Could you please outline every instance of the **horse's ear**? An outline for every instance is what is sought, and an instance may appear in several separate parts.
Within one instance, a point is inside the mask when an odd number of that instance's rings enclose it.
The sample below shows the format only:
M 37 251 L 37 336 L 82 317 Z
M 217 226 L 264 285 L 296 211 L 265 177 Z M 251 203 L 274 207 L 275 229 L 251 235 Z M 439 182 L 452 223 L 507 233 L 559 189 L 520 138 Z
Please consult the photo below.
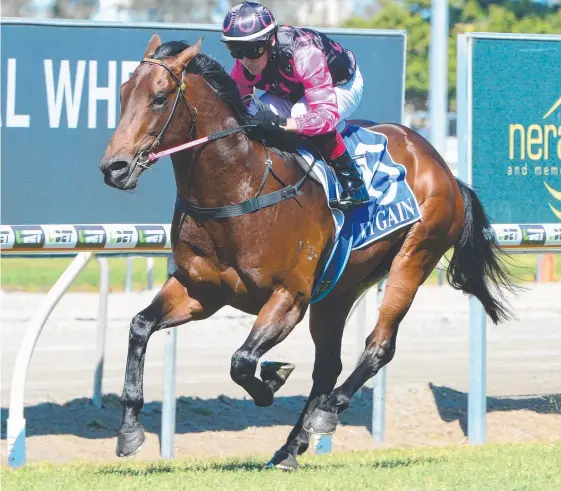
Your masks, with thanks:
M 146 58 L 151 57 L 157 48 L 162 44 L 160 38 L 157 34 L 153 34 L 147 46 L 144 54 L 144 58 Z
M 177 73 L 181 73 L 193 58 L 200 53 L 200 50 L 204 37 L 200 37 L 202 38 L 195 44 L 186 49 L 177 55 L 176 59 L 173 64 L 174 69 Z

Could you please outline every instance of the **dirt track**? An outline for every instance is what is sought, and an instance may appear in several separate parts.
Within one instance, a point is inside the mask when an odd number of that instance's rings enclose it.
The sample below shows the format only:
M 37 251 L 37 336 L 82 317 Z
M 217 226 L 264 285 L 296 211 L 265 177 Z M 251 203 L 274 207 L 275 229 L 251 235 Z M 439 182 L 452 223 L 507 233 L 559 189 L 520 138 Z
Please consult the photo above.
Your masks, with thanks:
M 29 460 L 113 460 L 115 439 L 120 413 L 115 395 L 121 392 L 130 318 L 150 302 L 154 292 L 110 295 L 104 383 L 105 407 L 97 410 L 88 403 L 92 388 L 97 307 L 97 296 L 89 294 L 68 294 L 52 314 L 38 342 L 29 373 L 26 393 L 27 447 Z M 232 309 L 223 309 L 210 319 L 179 328 L 176 455 L 270 454 L 282 444 L 306 399 L 310 387 L 313 350 L 305 319 L 283 343 L 272 351 L 265 359 L 292 361 L 297 368 L 271 408 L 258 409 L 229 378 L 230 356 L 246 337 L 254 318 Z M 447 287 L 423 287 L 401 328 L 395 357 L 389 367 L 386 446 L 455 444 L 465 442 L 468 374 L 468 299 Z M 561 284 L 535 285 L 516 300 L 518 320 L 488 329 L 488 436 L 490 441 L 561 440 Z M 27 322 L 45 295 L 14 293 L 2 293 L 2 457 L 5 461 L 5 425 L 14 360 Z M 163 379 L 162 360 L 165 333 L 159 333 L 150 340 L 146 361 L 145 390 L 146 405 L 141 416 L 149 434 L 146 446 L 136 459 L 157 458 L 161 411 L 161 401 Z M 334 439 L 334 450 L 372 448 L 370 433 L 371 391 L 367 389 L 343 416 Z M 339 380 L 349 375 L 358 354 L 356 318 L 351 318 L 344 338 L 343 357 L 344 371 Z

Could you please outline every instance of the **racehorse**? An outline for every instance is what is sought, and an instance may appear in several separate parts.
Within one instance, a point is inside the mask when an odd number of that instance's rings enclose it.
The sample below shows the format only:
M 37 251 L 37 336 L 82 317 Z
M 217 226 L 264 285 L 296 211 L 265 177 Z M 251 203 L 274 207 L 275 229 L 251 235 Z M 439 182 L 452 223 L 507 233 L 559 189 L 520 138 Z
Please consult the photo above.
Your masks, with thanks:
M 191 142 L 191 147 L 171 155 L 178 199 L 172 222 L 172 250 L 177 269 L 151 303 L 131 320 L 124 387 L 121 399 L 123 414 L 117 437 L 117 456 L 130 456 L 139 450 L 146 438 L 138 416 L 143 403 L 143 371 L 148 338 L 157 331 L 208 317 L 226 304 L 258 316 L 246 340 L 231 358 L 231 378 L 248 392 L 257 406 L 271 406 L 275 392 L 283 385 L 294 366 L 272 363 L 262 366 L 260 379 L 256 375 L 259 358 L 288 336 L 310 307 L 310 329 L 315 348 L 312 389 L 303 411 L 286 442 L 266 465 L 283 469 L 297 469 L 296 457 L 308 448 L 310 433 L 334 433 L 340 413 L 349 406 L 353 394 L 395 356 L 397 330 L 421 286 L 447 250 L 454 249 L 446 275 L 451 286 L 478 298 L 495 324 L 513 315 L 501 294 L 513 285 L 500 260 L 501 252 L 489 231 L 490 223 L 475 192 L 454 177 L 440 155 L 426 140 L 412 130 L 397 124 L 378 124 L 370 129 L 386 135 L 391 156 L 407 169 L 406 179 L 420 206 L 423 218 L 353 253 L 339 282 L 324 300 L 310 304 L 312 288 L 333 242 L 334 225 L 323 189 L 318 183 L 304 177 L 304 172 L 281 135 L 275 137 L 275 149 L 266 144 L 267 137 L 253 132 L 250 116 L 234 82 L 219 63 L 200 52 L 202 39 L 193 45 L 178 40 L 163 44 L 155 34 L 147 45 L 142 62 L 121 88 L 121 117 L 100 164 L 106 184 L 122 190 L 134 189 L 141 174 L 157 160 L 156 148 L 162 151 Z M 341 342 L 345 321 L 355 301 L 368 288 L 388 274 L 387 287 L 377 320 L 354 372 L 335 389 L 341 369 Z

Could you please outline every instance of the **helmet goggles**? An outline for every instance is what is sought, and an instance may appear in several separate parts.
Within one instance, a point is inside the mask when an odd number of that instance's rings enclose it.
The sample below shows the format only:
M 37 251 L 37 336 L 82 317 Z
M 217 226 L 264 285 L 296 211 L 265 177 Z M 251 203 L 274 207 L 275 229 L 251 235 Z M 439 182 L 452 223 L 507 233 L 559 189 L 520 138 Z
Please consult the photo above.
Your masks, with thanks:
M 259 42 L 257 43 L 228 43 L 227 46 L 229 50 L 232 57 L 236 59 L 241 59 L 245 58 L 252 59 L 256 59 L 262 56 L 266 50 L 267 42 Z

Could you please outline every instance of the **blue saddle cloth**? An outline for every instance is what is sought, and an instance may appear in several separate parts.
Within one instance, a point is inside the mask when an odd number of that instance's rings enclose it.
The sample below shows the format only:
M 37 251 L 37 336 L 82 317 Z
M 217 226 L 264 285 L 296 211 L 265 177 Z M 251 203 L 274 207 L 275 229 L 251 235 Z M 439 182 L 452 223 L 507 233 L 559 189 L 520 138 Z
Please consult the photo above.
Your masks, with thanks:
M 311 303 L 317 303 L 327 296 L 338 282 L 348 262 L 351 251 L 362 248 L 399 229 L 420 220 L 421 215 L 418 203 L 406 180 L 406 168 L 402 165 L 394 162 L 387 148 L 387 139 L 385 135 L 356 126 L 348 126 L 342 135 L 348 150 L 355 158 L 370 196 L 370 202 L 344 211 L 330 206 L 335 224 L 335 236 L 331 251 L 322 273 L 314 284 Z M 316 177 L 323 185 L 328 203 L 339 198 L 342 189 L 333 170 L 322 160 L 305 149 L 300 149 L 299 152 L 309 165 L 315 162 L 313 170 Z

